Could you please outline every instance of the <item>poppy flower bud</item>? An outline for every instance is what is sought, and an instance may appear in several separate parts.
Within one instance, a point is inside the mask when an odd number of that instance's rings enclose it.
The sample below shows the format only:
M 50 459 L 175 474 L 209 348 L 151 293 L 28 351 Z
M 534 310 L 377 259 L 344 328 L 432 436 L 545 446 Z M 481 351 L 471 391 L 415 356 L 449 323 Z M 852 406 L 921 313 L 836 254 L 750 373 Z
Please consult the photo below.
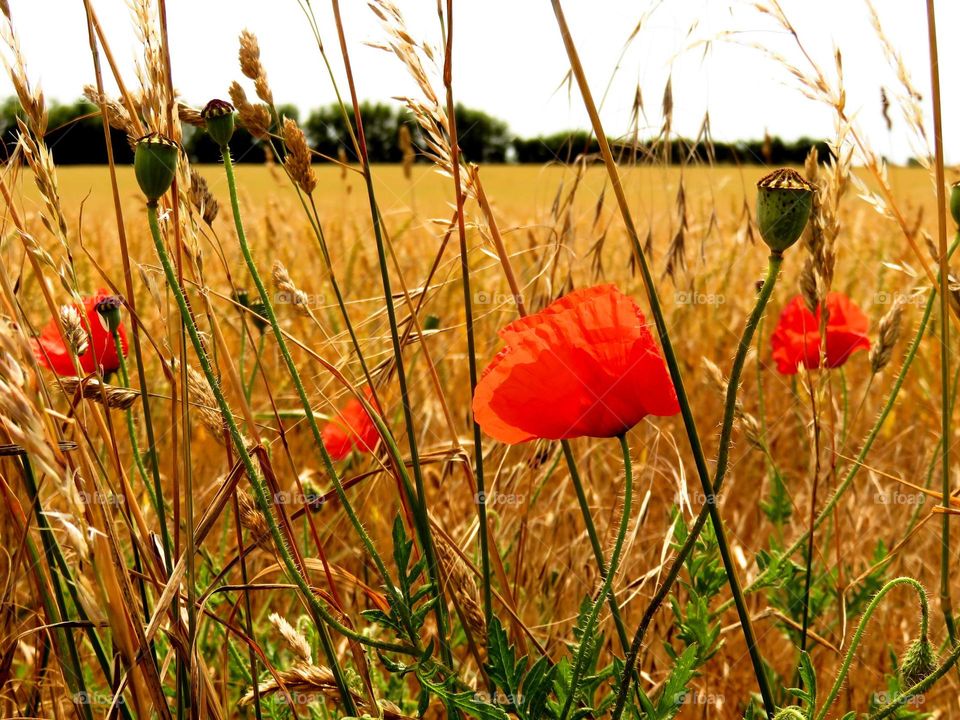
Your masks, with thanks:
M 121 312 L 122 302 L 117 296 L 106 296 L 99 300 L 95 306 L 96 311 L 102 320 L 107 330 L 112 333 L 116 332 L 120 326 L 121 322 Z
M 760 234 L 773 253 L 778 255 L 794 244 L 801 236 L 811 213 L 814 187 L 795 171 L 791 169 L 781 168 L 766 176 L 758 182 L 757 217 Z
M 952 185 L 950 199 L 950 210 L 953 218 L 958 225 L 960 225 L 960 182 L 959 182 Z
M 927 638 L 923 637 L 914 641 L 907 650 L 900 668 L 900 674 L 906 687 L 912 687 L 930 675 L 937 667 L 937 658 L 932 646 Z
M 135 151 L 134 166 L 136 178 L 149 203 L 156 203 L 170 188 L 175 177 L 177 164 L 178 148 L 175 142 L 159 134 L 150 134 L 138 140 Z
M 802 720 L 805 716 L 796 706 L 788 706 L 780 709 L 774 714 L 774 720 Z
M 231 139 L 235 129 L 234 108 L 230 103 L 219 99 L 212 99 L 202 110 L 201 115 L 206 125 L 207 132 L 217 145 L 221 147 L 226 147 Z

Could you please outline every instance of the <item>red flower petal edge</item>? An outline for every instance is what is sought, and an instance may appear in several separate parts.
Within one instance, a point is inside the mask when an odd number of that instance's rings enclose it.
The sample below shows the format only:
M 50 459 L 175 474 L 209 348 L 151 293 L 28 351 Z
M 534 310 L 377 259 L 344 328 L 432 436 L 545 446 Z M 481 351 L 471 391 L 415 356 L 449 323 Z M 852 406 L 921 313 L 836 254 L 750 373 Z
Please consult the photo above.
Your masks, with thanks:
M 475 420 L 486 433 L 503 442 L 513 444 L 536 438 L 565 439 L 580 437 L 614 437 L 626 431 L 647 415 L 668 416 L 679 412 L 676 394 L 662 357 L 637 304 L 613 285 L 602 285 L 574 291 L 534 314 L 509 324 L 498 333 L 506 345 L 483 372 L 472 401 Z
M 84 319 L 84 326 L 88 331 L 88 349 L 78 357 L 81 370 L 87 374 L 93 373 L 97 364 L 104 373 L 117 370 L 120 364 L 113 339 L 103 319 L 96 310 L 97 304 L 103 299 L 110 296 L 110 292 L 104 288 L 100 288 L 95 295 L 82 299 L 82 304 L 75 307 Z M 67 344 L 61 335 L 55 319 L 51 319 L 44 327 L 38 337 L 31 340 L 33 352 L 41 364 L 61 376 L 75 376 L 76 372 Z M 122 353 L 126 357 L 128 350 L 128 345 L 125 327 L 121 324 L 118 329 Z
M 810 312 L 801 296 L 797 295 L 785 307 L 771 336 L 772 359 L 776 362 L 778 372 L 787 375 L 795 374 L 801 366 L 811 369 L 820 367 L 820 351 L 821 341 L 820 328 L 821 316 L 819 306 L 816 313 Z M 859 307 L 847 296 L 839 292 L 829 292 L 826 299 L 828 314 L 826 328 L 825 365 L 828 369 L 842 366 L 854 352 L 871 348 L 868 334 L 869 320 Z
M 327 451 L 334 460 L 343 460 L 355 447 L 359 453 L 372 453 L 381 436 L 363 405 L 357 398 L 351 397 L 341 409 L 338 416 L 326 423 L 321 432 L 322 440 Z M 363 391 L 368 402 L 375 406 L 372 390 L 368 387 Z

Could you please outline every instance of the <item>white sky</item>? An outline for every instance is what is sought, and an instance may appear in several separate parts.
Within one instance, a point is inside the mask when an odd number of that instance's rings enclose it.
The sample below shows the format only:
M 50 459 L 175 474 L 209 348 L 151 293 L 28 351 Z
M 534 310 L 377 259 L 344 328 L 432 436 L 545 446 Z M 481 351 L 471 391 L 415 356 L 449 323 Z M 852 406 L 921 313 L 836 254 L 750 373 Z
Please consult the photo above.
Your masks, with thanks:
M 714 138 L 726 140 L 762 137 L 765 128 L 786 138 L 833 135 L 833 115 L 827 108 L 801 96 L 789 74 L 751 45 L 763 45 L 807 68 L 788 35 L 742 0 L 564 0 L 565 11 L 595 95 L 599 97 L 612 76 L 627 38 L 646 9 L 657 6 L 629 47 L 614 78 L 602 114 L 608 135 L 625 133 L 637 84 L 642 89 L 648 133 L 660 128 L 660 106 L 667 77 L 673 73 L 674 132 L 694 136 L 709 109 Z M 456 0 L 454 89 L 458 100 L 506 119 L 515 133 L 526 136 L 589 125 L 576 92 L 570 98 L 561 83 L 568 64 L 548 0 Z M 304 110 L 333 101 L 332 89 L 297 0 L 167 0 L 175 85 L 187 101 L 200 106 L 210 97 L 225 96 L 230 81 L 241 78 L 236 58 L 239 30 L 249 28 L 259 36 L 263 58 L 277 102 L 292 102 Z M 891 111 L 895 130 L 888 134 L 880 114 L 880 86 L 885 85 L 892 96 L 901 90 L 871 26 L 865 0 L 781 0 L 812 56 L 834 80 L 833 48 L 841 48 L 849 111 L 877 151 L 900 161 L 912 154 L 910 134 L 895 106 Z M 82 0 L 10 0 L 13 19 L 30 74 L 50 98 L 73 100 L 93 77 Z M 363 43 L 383 41 L 385 34 L 364 0 L 341 0 L 360 98 L 378 100 L 417 92 L 397 59 Z M 929 72 L 924 4 L 921 0 L 873 0 L 886 30 L 924 98 L 923 109 L 929 119 Z M 951 90 L 960 69 L 960 43 L 952 41 L 950 28 L 960 28 L 960 1 L 940 0 L 937 4 L 945 91 L 943 95 L 947 161 L 960 162 L 960 93 Z M 138 47 L 125 0 L 92 0 L 128 82 L 134 86 L 133 65 Z M 440 44 L 435 0 L 397 0 L 413 36 Z M 313 0 L 326 47 L 339 74 L 339 52 L 328 1 Z M 6 75 L 0 78 L 0 95 L 13 93 Z M 701 41 L 715 39 L 707 51 Z

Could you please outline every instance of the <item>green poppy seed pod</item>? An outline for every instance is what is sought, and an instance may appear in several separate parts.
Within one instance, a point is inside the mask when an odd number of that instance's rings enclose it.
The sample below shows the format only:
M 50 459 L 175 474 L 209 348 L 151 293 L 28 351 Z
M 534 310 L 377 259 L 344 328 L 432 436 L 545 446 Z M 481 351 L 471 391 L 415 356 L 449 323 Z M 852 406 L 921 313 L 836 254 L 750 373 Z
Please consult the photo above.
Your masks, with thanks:
M 252 311 L 251 319 L 254 325 L 261 334 L 265 331 L 269 324 L 267 317 L 267 310 L 265 305 L 261 302 L 253 302 L 249 305 L 249 309 Z
M 767 245 L 777 255 L 781 254 L 799 239 L 811 214 L 814 187 L 795 171 L 791 169 L 781 168 L 766 176 L 758 182 L 757 217 L 760 234 Z
M 929 640 L 925 638 L 919 638 L 912 643 L 905 654 L 900 668 L 900 672 L 904 685 L 908 688 L 917 684 L 927 677 L 937 669 L 937 659 L 936 654 Z
M 170 189 L 176 173 L 178 154 L 178 147 L 175 142 L 159 134 L 150 134 L 138 140 L 135 151 L 134 165 L 136 178 L 142 191 L 148 200 L 148 204 L 155 203 Z
M 952 185 L 950 199 L 950 210 L 953 218 L 958 225 L 960 225 L 960 182 L 959 182 Z
M 774 720 L 804 720 L 805 716 L 796 706 L 788 706 L 778 709 L 774 716 Z
M 234 108 L 230 103 L 219 99 L 212 99 L 202 110 L 201 115 L 206 125 L 207 132 L 217 145 L 221 147 L 226 147 L 231 139 L 235 129 Z
M 117 296 L 108 296 L 102 298 L 96 303 L 95 308 L 98 314 L 102 320 L 107 330 L 112 333 L 116 332 L 120 326 L 121 322 L 121 312 L 122 302 Z

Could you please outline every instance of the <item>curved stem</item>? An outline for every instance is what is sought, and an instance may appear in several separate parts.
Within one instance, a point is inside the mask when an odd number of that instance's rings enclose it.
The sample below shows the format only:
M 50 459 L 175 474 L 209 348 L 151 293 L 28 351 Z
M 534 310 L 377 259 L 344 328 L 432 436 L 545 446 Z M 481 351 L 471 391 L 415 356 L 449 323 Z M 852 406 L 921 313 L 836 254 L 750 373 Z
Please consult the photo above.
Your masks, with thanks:
M 921 612 L 921 636 L 926 637 L 927 633 L 929 612 L 926 592 L 921 584 L 912 578 L 906 577 L 899 577 L 888 582 L 879 590 L 865 610 L 857 627 L 849 648 L 830 692 L 824 704 L 815 716 L 815 720 L 823 720 L 838 695 L 843 684 L 848 674 L 856 652 L 863 638 L 869 620 L 883 598 L 892 590 L 900 585 L 909 585 L 915 589 L 919 597 Z
M 246 447 L 236 421 L 217 380 L 186 302 L 184 294 L 165 248 L 159 225 L 156 202 L 147 203 L 147 212 L 151 235 L 167 281 L 176 301 L 182 322 L 186 329 L 205 378 L 214 396 L 252 488 L 258 505 L 288 576 L 298 588 L 316 620 L 320 618 L 340 632 L 359 641 L 368 639 L 343 627 L 320 603 L 291 553 L 287 540 L 281 532 L 272 511 L 270 499 L 262 478 Z M 350 714 L 355 714 L 356 708 L 329 636 L 323 624 L 317 622 L 317 629 L 325 648 L 344 708 Z
M 640 270 L 665 360 L 676 392 L 685 429 L 709 513 L 714 526 L 725 573 L 736 604 L 745 641 L 748 647 L 767 716 L 772 718 L 775 708 L 761 659 L 757 651 L 751 621 L 747 613 L 735 566 L 732 561 L 720 516 L 716 506 L 716 495 L 695 421 L 683 381 L 682 373 L 671 340 L 651 269 L 644 252 L 610 146 L 559 0 L 550 0 L 570 62 L 572 76 L 576 80 L 607 170 L 628 237 Z
M 599 593 L 592 607 L 586 623 L 583 629 L 570 683 L 568 695 L 559 720 L 566 720 L 570 711 L 576 695 L 577 686 L 584 669 L 585 658 L 591 651 L 591 638 L 600 612 L 610 591 L 619 566 L 623 545 L 630 519 L 633 477 L 631 456 L 625 433 L 618 436 L 623 457 L 625 470 L 624 497 L 621 518 L 609 566 Z
M 713 519 L 721 555 L 728 554 L 718 514 L 714 518 L 715 512 L 716 494 L 722 485 L 729 461 L 729 449 L 735 416 L 740 378 L 752 343 L 752 339 L 774 289 L 782 263 L 782 255 L 770 255 L 767 274 L 739 342 L 728 383 L 713 492 L 707 496 L 707 502 L 698 517 L 641 620 L 628 653 L 612 719 L 618 720 L 623 712 L 633 669 L 647 629 L 655 614 L 668 595 L 686 560 L 696 543 L 708 517 Z M 727 574 L 732 587 L 736 586 L 733 599 L 737 607 L 768 715 L 772 715 L 773 702 L 762 661 L 757 650 L 744 600 L 735 576 Z

